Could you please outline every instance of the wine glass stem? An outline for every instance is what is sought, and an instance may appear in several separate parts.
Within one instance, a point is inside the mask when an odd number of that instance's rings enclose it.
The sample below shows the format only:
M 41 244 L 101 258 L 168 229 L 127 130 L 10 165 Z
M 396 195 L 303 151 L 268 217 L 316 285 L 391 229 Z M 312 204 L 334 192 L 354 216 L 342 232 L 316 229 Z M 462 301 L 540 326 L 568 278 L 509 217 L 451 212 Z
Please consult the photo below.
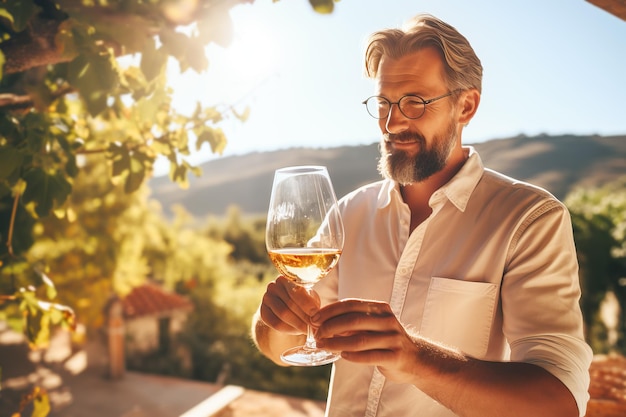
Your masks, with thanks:
M 307 326 L 307 334 L 306 341 L 304 347 L 304 348 L 313 350 L 317 349 L 316 342 L 315 340 L 312 326 L 310 324 L 308 325 Z M 312 287 L 310 286 L 305 286 L 306 291 L 310 294 L 311 294 Z
M 317 348 L 315 339 L 313 335 L 313 331 L 311 326 L 309 324 L 307 327 L 307 338 L 304 347 L 308 349 L 312 349 L 313 350 Z

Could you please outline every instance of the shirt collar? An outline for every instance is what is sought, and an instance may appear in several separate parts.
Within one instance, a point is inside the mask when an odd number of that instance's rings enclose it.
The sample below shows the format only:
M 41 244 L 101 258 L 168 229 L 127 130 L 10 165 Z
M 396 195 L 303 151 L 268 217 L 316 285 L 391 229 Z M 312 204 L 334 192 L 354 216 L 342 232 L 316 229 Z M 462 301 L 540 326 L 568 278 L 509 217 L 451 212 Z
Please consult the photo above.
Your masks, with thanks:
M 464 211 L 468 203 L 470 196 L 483 175 L 484 166 L 478 153 L 473 146 L 463 146 L 464 150 L 468 153 L 468 158 L 464 165 L 454 177 L 432 195 L 430 201 L 431 207 L 444 196 L 454 204 L 460 211 Z M 397 198 L 402 199 L 399 184 L 394 181 L 388 180 L 384 180 L 383 185 L 380 190 L 378 198 L 378 207 L 383 208 L 390 204 L 393 198 Z
M 484 169 L 484 166 L 478 153 L 471 145 L 463 148 L 468 154 L 468 158 L 466 162 L 463 166 L 452 179 L 433 194 L 431 201 L 436 194 L 442 193 L 461 211 L 465 211 L 470 197 L 476 186 L 482 177 Z
M 378 195 L 378 208 L 380 209 L 384 208 L 390 204 L 393 199 L 402 198 L 400 191 L 399 184 L 394 181 L 387 179 L 385 179 L 381 188 Z

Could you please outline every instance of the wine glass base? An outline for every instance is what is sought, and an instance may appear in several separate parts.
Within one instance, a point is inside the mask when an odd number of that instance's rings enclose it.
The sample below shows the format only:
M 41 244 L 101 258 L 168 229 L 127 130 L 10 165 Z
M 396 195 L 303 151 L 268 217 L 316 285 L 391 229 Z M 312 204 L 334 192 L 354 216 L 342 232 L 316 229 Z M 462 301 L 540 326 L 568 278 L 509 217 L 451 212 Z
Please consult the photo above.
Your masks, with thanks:
M 341 358 L 339 353 L 332 352 L 317 348 L 316 350 L 302 346 L 289 349 L 281 354 L 281 358 L 285 363 L 296 366 L 319 366 L 331 363 Z

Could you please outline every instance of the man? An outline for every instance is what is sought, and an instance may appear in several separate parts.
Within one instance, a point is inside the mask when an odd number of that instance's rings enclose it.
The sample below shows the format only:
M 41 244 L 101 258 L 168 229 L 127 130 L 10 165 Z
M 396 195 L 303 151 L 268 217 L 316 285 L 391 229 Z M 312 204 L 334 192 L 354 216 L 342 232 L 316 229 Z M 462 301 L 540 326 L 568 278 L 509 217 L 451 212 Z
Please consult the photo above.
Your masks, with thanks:
M 313 297 L 281 276 L 269 284 L 253 324 L 253 336 L 260 350 L 278 364 L 282 350 L 301 343 L 308 322 L 315 326 L 318 345 L 343 355 L 333 366 L 327 416 L 464 416 L 491 417 L 583 416 L 587 405 L 591 350 L 584 341 L 576 256 L 568 210 L 547 191 L 485 169 L 475 149 L 461 146 L 462 129 L 474 116 L 480 102 L 482 66 L 467 40 L 451 26 L 431 16 L 420 15 L 404 30 L 385 30 L 372 35 L 366 53 L 366 74 L 376 82 L 376 95 L 365 101 L 368 112 L 378 120 L 382 132 L 380 170 L 385 180 L 363 187 L 341 199 L 340 205 L 345 225 L 346 242 L 338 266 L 316 286 Z

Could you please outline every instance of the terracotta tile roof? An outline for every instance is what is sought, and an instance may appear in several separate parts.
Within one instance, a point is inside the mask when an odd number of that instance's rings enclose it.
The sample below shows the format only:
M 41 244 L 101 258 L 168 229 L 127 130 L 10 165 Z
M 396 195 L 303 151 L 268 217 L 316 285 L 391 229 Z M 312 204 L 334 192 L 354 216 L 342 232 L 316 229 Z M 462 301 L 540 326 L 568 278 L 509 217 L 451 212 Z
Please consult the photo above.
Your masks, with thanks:
M 189 310 L 193 307 L 191 301 L 181 295 L 169 292 L 154 284 L 147 284 L 134 288 L 127 296 L 122 299 L 122 305 L 125 318 L 133 318 L 150 315 L 160 315 L 179 310 Z
M 586 417 L 622 417 L 626 416 L 626 358 L 619 355 L 601 356 L 595 356 L 590 369 L 591 382 L 589 392 L 591 397 L 587 409 Z

